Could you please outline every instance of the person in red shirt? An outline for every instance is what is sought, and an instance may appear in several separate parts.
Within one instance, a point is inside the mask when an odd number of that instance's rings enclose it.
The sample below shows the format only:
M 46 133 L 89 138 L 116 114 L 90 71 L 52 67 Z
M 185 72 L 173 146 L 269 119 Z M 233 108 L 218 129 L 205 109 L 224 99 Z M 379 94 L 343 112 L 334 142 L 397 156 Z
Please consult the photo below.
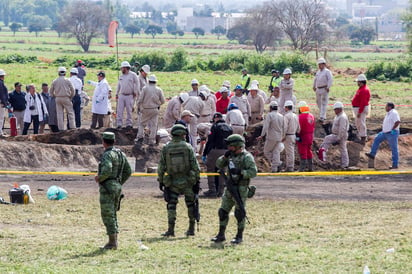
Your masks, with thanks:
M 227 113 L 227 109 L 230 99 L 228 96 L 229 91 L 226 87 L 222 87 L 220 90 L 221 97 L 217 100 L 216 105 L 216 111 L 222 113 L 222 114 L 226 114 Z
M 299 121 L 300 129 L 297 140 L 298 151 L 301 160 L 299 170 L 301 172 L 305 171 L 306 167 L 309 171 L 313 171 L 313 156 L 311 147 L 313 142 L 315 127 L 315 117 L 309 112 L 310 110 L 306 102 L 304 101 L 300 101 L 297 107 L 299 111 L 299 118 L 298 116 Z
M 366 118 L 369 112 L 370 90 L 366 84 L 368 80 L 364 74 L 359 74 L 356 80 L 359 88 L 353 98 L 352 101 L 353 112 L 355 117 L 355 122 L 360 140 L 359 143 L 365 146 L 367 134 L 366 122 Z
M 230 85 L 231 87 L 230 81 L 226 80 L 224 81 L 223 81 L 221 89 L 225 87 L 229 90 L 228 95 L 230 98 L 229 94 L 230 96 Z M 221 92 L 220 90 L 216 92 L 215 95 L 216 99 L 219 99 L 221 96 Z

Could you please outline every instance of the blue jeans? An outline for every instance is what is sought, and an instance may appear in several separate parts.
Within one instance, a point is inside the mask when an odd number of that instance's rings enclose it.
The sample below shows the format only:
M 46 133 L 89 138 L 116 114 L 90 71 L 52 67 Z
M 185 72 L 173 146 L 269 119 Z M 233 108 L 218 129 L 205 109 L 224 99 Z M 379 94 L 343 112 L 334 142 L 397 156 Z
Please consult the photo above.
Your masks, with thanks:
M 399 156 L 398 149 L 398 144 L 399 130 L 396 130 L 394 135 L 390 132 L 386 133 L 380 132 L 376 137 L 373 142 L 370 154 L 373 156 L 375 156 L 379 147 L 379 146 L 383 141 L 387 140 L 391 149 L 392 153 L 392 167 L 398 167 Z

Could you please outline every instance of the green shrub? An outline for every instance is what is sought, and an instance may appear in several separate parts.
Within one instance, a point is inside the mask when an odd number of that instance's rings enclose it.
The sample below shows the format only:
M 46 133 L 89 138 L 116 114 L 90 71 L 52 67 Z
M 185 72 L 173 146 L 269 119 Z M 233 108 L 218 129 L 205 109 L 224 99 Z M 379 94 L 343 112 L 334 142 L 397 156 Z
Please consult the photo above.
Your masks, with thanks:
M 0 58 L 0 63 L 5 64 L 18 63 L 22 64 L 26 63 L 30 63 L 39 62 L 39 61 L 36 56 L 23 56 L 19 54 L 12 54 L 8 55 L 1 55 Z
M 412 67 L 412 59 L 408 59 L 401 62 L 393 62 L 393 61 L 386 63 L 384 62 L 376 63 L 369 65 L 368 69 L 366 73 L 367 78 L 372 79 L 382 80 L 399 81 L 408 82 L 407 78 L 408 79 L 412 80 L 412 73 L 411 75 Z
M 151 52 L 138 53 L 134 54 L 131 59 L 130 61 L 133 63 L 137 61 L 138 62 L 143 65 L 145 64 L 149 64 L 151 68 L 152 71 L 164 71 L 167 65 L 167 54 L 162 51 L 149 51 Z
M 167 66 L 166 70 L 169 71 L 181 71 L 182 69 L 188 65 L 188 55 L 186 51 L 182 48 L 178 48 L 173 52 L 171 57 L 170 62 Z

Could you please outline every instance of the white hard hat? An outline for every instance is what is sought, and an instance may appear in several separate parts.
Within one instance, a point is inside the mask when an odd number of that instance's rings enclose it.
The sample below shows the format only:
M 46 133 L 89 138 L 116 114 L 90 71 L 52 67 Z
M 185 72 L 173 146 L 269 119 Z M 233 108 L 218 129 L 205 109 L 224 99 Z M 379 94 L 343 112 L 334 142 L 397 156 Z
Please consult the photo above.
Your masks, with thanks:
M 157 82 L 157 79 L 155 75 L 153 74 L 149 76 L 148 79 L 149 82 Z
M 343 109 L 344 107 L 343 103 L 339 101 L 337 102 L 333 105 L 333 109 L 338 109 L 339 108 Z
M 278 102 L 277 101 L 273 101 L 271 102 L 270 103 L 270 107 L 275 107 L 276 106 L 277 107 L 278 106 Z
M 78 74 L 78 69 L 76 68 L 71 68 L 70 73 L 77 74 Z
M 259 85 L 259 84 L 258 80 L 252 80 L 251 83 L 251 85 Z
M 362 74 L 358 75 L 358 76 L 356 80 L 357 81 L 367 81 L 367 79 L 365 75 L 366 74 Z
M 229 93 L 229 89 L 226 87 L 224 86 L 220 88 L 219 92 L 221 93 L 225 92 Z
M 199 91 L 205 91 L 206 93 L 210 93 L 210 89 L 205 85 L 202 85 L 199 87 Z
M 252 84 L 250 88 L 248 89 L 251 90 L 258 90 L 259 89 L 257 85 L 256 84 Z
M 293 101 L 289 100 L 287 100 L 284 105 L 285 107 L 292 106 L 293 108 Z
M 224 80 L 222 86 L 229 88 L 230 88 L 231 84 L 230 81 L 226 80 Z
M 317 64 L 326 64 L 326 60 L 322 57 L 317 60 Z
M 191 82 L 192 85 L 197 84 L 198 86 L 199 82 L 197 79 L 193 79 Z
M 146 64 L 147 65 L 142 66 L 141 70 L 142 70 L 146 73 L 150 73 L 150 66 Z
M 208 94 L 206 90 L 203 90 L 199 92 L 199 95 L 201 95 L 205 98 L 209 97 L 208 96 Z
M 127 61 L 123 61 L 121 64 L 121 68 L 122 68 L 126 67 L 131 68 L 131 66 L 129 62 Z
M 59 67 L 58 70 L 58 72 L 66 72 L 66 68 L 64 67 Z
M 292 73 L 291 69 L 287 68 L 283 71 L 284 76 L 286 74 L 292 74 Z
M 303 107 L 307 107 L 309 105 L 305 102 L 307 101 L 300 101 L 297 106 L 297 108 Z
M 5 76 L 6 74 L 6 72 L 2 69 L 0 69 L 0 76 Z
M 180 98 L 183 102 L 186 102 L 189 97 L 189 94 L 185 92 L 182 93 L 181 92 L 179 96 Z

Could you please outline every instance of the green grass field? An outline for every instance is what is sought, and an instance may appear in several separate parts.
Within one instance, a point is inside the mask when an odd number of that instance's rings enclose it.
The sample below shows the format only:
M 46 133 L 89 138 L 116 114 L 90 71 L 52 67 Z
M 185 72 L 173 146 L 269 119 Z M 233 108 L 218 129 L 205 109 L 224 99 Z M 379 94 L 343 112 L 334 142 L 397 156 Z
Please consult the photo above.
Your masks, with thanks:
M 247 226 L 242 246 L 212 245 L 209 239 L 216 234 L 218 223 L 216 211 L 221 200 L 202 200 L 202 219 L 199 231 L 195 237 L 187 238 L 183 235 L 187 228 L 186 210 L 182 200 L 178 205 L 178 215 L 175 239 L 163 239 L 160 235 L 167 227 L 165 204 L 162 198 L 142 198 L 130 197 L 125 202 L 119 214 L 121 231 L 119 235 L 120 247 L 117 251 L 101 252 L 98 247 L 106 242 L 104 227 L 101 222 L 97 194 L 79 194 L 62 201 L 48 201 L 44 195 L 35 195 L 36 204 L 12 206 L 2 206 L 0 213 L 0 240 L 2 247 L 0 258 L 0 272 L 6 273 L 188 273 L 361 273 L 364 266 L 368 265 L 372 273 L 408 273 L 412 268 L 412 248 L 410 244 L 412 220 L 410 214 L 412 207 L 410 202 L 387 202 L 268 200 L 248 200 L 248 211 L 251 224 Z M 234 216 L 230 216 L 227 237 L 234 237 L 236 227 Z M 138 239 L 150 249 L 144 251 L 139 248 Z M 390 248 L 395 248 L 394 254 L 385 251 Z

